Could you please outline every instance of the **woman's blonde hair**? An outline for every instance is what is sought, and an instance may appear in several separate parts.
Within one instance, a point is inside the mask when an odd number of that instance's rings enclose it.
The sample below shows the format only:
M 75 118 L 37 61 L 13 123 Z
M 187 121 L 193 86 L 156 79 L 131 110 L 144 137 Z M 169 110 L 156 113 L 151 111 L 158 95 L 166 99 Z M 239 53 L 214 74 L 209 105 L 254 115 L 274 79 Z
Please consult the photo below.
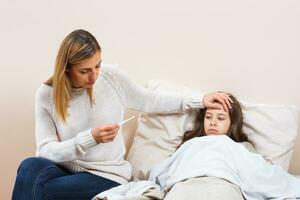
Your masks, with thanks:
M 53 95 L 54 107 L 56 112 L 61 120 L 65 123 L 68 116 L 68 111 L 69 103 L 72 97 L 71 93 L 72 89 L 71 81 L 68 72 L 73 65 L 81 62 L 93 56 L 97 52 L 101 52 L 101 48 L 97 41 L 93 35 L 87 31 L 79 29 L 72 32 L 63 40 L 60 46 L 56 59 L 54 73 L 52 77 L 44 83 L 53 87 Z M 88 88 L 87 92 L 89 96 L 91 105 L 95 103 L 93 88 Z

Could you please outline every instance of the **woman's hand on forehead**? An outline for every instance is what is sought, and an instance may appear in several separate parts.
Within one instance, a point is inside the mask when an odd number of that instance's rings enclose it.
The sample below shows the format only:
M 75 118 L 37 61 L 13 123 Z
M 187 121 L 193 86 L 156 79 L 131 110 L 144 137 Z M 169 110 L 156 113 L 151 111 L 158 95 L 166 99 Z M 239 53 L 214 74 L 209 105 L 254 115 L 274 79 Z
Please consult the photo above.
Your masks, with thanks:
M 223 109 L 223 110 L 228 112 L 229 109 L 231 109 L 231 103 L 233 103 L 233 101 L 231 100 L 229 95 L 224 92 L 213 92 L 211 93 L 205 94 L 203 98 L 203 106 L 207 108 L 216 109 Z

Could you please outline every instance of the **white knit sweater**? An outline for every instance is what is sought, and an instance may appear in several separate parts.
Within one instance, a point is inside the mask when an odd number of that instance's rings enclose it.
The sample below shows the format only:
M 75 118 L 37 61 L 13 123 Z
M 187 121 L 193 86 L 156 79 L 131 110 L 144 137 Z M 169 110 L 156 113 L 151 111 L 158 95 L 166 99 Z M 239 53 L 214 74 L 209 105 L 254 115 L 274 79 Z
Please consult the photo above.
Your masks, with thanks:
M 136 84 L 129 80 L 125 74 L 116 65 L 102 65 L 99 77 L 94 87 L 96 103 L 91 106 L 86 89 L 73 89 L 72 93 L 73 97 L 70 103 L 68 110 L 69 115 L 67 119 L 67 123 L 63 123 L 59 118 L 55 112 L 53 104 L 53 91 L 51 87 L 44 84 L 38 89 L 36 94 L 35 111 L 37 155 L 48 159 L 69 169 L 73 172 L 77 172 L 86 171 L 112 180 L 121 183 L 126 183 L 131 177 L 131 167 L 129 163 L 124 160 L 125 151 L 125 147 L 121 131 L 112 142 L 97 144 L 91 133 L 91 128 L 110 123 L 117 123 L 123 120 L 125 109 L 129 108 L 145 112 L 166 113 L 183 112 L 190 109 L 202 107 L 202 96 L 199 94 L 191 94 L 191 96 L 181 96 L 177 94 L 160 94 L 151 92 Z

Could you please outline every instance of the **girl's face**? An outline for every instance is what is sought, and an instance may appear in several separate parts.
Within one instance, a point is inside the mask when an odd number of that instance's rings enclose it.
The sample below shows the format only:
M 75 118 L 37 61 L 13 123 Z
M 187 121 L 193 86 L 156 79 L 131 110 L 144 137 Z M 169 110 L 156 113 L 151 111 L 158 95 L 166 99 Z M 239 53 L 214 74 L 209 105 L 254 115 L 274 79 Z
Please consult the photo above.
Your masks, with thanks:
M 207 109 L 205 114 L 204 121 L 204 128 L 206 135 L 223 135 L 227 134 L 228 131 L 231 123 L 230 117 L 228 112 L 227 112 L 222 109 Z
M 98 50 L 92 57 L 77 64 L 72 65 L 69 73 L 72 84 L 72 87 L 79 88 L 91 88 L 94 84 L 98 78 L 102 60 L 101 58 L 101 54 Z

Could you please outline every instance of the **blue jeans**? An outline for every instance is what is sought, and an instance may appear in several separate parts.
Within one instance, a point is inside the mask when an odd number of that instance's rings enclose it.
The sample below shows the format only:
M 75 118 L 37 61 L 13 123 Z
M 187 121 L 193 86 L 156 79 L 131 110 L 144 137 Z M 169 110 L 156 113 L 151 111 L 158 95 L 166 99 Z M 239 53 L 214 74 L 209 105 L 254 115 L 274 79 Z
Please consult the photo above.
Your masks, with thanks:
M 41 157 L 34 157 L 23 160 L 18 169 L 16 180 L 12 196 L 12 200 L 70 200 L 68 199 L 77 200 L 89 200 L 97 194 L 101 192 L 120 185 L 119 183 L 113 181 L 87 172 L 75 173 L 75 174 L 55 164 L 49 160 Z

